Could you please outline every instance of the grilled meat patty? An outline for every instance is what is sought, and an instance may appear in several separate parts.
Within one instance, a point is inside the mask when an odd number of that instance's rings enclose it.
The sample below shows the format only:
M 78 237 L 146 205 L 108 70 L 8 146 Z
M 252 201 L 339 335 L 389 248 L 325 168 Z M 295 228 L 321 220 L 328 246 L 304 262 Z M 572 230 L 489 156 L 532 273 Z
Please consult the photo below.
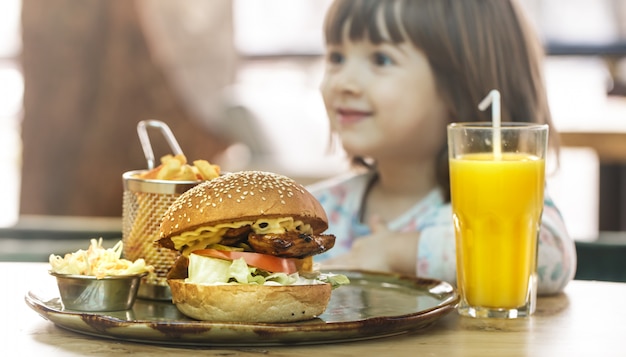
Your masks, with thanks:
M 247 240 L 248 244 L 255 252 L 259 253 L 272 255 L 287 258 L 302 258 L 322 253 L 332 248 L 335 242 L 335 236 L 330 234 L 321 234 L 315 235 L 296 232 L 289 232 L 280 234 L 259 234 L 249 233 Z

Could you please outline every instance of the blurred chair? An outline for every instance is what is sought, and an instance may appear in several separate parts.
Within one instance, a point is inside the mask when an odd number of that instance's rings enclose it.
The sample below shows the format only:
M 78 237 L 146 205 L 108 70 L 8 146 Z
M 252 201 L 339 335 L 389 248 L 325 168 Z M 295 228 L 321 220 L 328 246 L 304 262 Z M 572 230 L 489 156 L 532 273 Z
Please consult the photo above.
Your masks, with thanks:
M 578 258 L 577 269 L 575 279 L 580 280 L 594 280 L 605 281 L 626 282 L 626 232 L 601 232 L 597 241 L 589 242 L 577 241 L 576 246 Z

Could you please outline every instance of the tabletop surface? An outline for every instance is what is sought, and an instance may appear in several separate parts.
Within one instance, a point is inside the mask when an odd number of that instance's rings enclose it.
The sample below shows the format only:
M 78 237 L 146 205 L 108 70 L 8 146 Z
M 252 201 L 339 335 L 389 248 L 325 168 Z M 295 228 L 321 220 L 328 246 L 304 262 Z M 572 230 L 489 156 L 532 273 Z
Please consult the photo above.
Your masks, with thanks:
M 513 320 L 485 320 L 460 317 L 454 311 L 424 330 L 394 337 L 379 338 L 365 341 L 306 346 L 213 348 L 209 347 L 175 347 L 97 338 L 65 330 L 44 319 L 25 304 L 24 295 L 43 280 L 50 278 L 47 273 L 48 265 L 44 263 L 20 263 L 6 262 L 0 264 L 3 287 L 0 300 L 5 309 L 0 324 L 0 341 L 3 351 L 14 351 L 20 355 L 64 356 L 107 355 L 122 353 L 131 353 L 135 356 L 172 356 L 202 352 L 202 355 L 229 356 L 306 356 L 310 355 L 337 356 L 374 355 L 389 356 L 626 356 L 623 339 L 625 334 L 626 310 L 623 303 L 626 297 L 626 284 L 622 283 L 583 281 L 574 281 L 567 286 L 563 294 L 539 298 L 537 312 L 531 319 Z

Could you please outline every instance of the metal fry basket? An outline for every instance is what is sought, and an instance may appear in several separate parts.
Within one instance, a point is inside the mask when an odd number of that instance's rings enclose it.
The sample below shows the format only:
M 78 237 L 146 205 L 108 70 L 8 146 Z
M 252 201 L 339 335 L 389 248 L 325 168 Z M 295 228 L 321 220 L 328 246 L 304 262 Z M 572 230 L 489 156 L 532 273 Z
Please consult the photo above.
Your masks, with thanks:
M 148 165 L 148 170 L 136 170 L 123 173 L 123 216 L 122 223 L 123 245 L 123 254 L 126 259 L 133 261 L 141 258 L 145 260 L 146 264 L 153 265 L 156 273 L 144 277 L 138 291 L 137 297 L 158 300 L 171 300 L 171 292 L 166 281 L 166 276 L 179 254 L 172 250 L 158 246 L 155 242 L 159 239 L 159 230 L 162 216 L 171 204 L 184 192 L 197 185 L 200 181 L 180 181 L 145 179 L 139 178 L 139 174 L 154 168 L 155 160 L 147 131 L 148 127 L 160 129 L 175 154 L 182 154 L 180 147 L 168 126 L 162 122 L 154 120 L 138 122 L 137 130 Z

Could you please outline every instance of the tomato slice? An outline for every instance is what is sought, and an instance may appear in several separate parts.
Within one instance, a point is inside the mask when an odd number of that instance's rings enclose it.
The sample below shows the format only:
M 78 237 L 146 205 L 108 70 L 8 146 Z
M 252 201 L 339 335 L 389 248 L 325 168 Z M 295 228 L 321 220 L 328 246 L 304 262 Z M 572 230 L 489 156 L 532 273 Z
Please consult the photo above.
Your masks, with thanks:
M 227 260 L 233 260 L 243 258 L 247 265 L 256 267 L 271 272 L 281 272 L 291 274 L 298 271 L 298 263 L 299 259 L 291 258 L 283 258 L 270 255 L 250 252 L 232 251 L 226 251 L 214 249 L 203 249 L 194 251 L 191 253 L 203 256 Z

